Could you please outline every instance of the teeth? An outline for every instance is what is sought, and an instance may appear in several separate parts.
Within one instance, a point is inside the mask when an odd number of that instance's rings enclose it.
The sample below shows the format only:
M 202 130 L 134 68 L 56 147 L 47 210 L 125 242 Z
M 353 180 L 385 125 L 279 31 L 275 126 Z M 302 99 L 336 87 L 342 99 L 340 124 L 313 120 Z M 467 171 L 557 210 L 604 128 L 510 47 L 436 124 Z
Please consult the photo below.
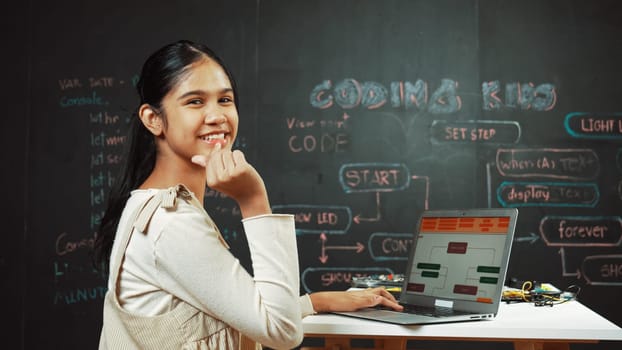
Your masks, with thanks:
M 224 133 L 219 133 L 221 134 L 213 134 L 202 137 L 202 139 L 203 139 L 207 141 L 215 140 L 220 139 L 224 139 L 225 136 Z

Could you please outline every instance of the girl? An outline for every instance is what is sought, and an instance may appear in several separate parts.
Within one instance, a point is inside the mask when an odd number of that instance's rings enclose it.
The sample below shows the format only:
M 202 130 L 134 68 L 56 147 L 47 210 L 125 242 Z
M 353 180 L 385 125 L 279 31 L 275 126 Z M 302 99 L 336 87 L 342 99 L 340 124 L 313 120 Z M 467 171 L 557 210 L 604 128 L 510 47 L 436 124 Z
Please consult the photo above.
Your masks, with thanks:
M 143 65 L 137 88 L 140 100 L 137 116 L 131 123 L 130 146 L 123 175 L 117 182 L 109 197 L 108 209 L 102 221 L 96 243 L 96 258 L 101 265 L 109 259 L 108 291 L 104 303 L 104 319 L 99 349 L 256 349 L 262 344 L 272 348 L 294 348 L 303 340 L 301 318 L 314 312 L 348 310 L 380 304 L 399 308 L 391 294 L 380 288 L 357 292 L 321 292 L 299 297 L 299 277 L 294 221 L 292 215 L 272 214 L 265 186 L 262 179 L 240 151 L 231 149 L 238 131 L 237 92 L 232 76 L 219 57 L 206 46 L 188 41 L 180 41 L 165 46 L 150 56 Z M 202 206 L 206 185 L 235 199 L 240 209 L 252 259 L 254 276 L 250 276 L 231 253 L 216 226 Z

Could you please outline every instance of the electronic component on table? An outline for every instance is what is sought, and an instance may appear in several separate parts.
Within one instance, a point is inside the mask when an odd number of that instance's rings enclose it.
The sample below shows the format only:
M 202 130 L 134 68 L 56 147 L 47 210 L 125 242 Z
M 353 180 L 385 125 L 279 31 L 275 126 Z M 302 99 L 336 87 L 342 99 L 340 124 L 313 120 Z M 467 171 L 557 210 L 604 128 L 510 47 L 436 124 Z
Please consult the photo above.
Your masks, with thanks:
M 398 297 L 401 291 L 402 284 L 404 280 L 404 274 L 389 274 L 387 275 L 372 275 L 361 277 L 352 277 L 351 286 L 355 288 L 365 288 L 384 287 L 395 296 Z
M 533 302 L 535 306 L 551 306 L 571 300 L 575 299 L 580 289 L 576 286 L 570 286 L 564 292 L 549 283 L 537 283 L 529 281 L 522 282 L 521 288 L 515 288 L 504 286 L 502 297 L 502 300 L 508 302 Z

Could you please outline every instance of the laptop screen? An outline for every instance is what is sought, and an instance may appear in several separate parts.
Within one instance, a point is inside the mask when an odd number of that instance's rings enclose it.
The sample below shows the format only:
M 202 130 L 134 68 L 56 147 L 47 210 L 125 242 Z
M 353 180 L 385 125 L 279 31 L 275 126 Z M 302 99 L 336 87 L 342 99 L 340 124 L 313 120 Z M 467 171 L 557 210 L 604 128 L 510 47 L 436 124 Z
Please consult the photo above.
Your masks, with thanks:
M 490 304 L 498 302 L 499 290 L 503 286 L 508 255 L 507 238 L 512 239 L 513 233 L 511 216 L 486 216 L 479 217 L 449 216 L 423 216 L 420 221 L 412 263 L 407 280 L 405 294 L 422 295 L 451 300 L 459 300 Z

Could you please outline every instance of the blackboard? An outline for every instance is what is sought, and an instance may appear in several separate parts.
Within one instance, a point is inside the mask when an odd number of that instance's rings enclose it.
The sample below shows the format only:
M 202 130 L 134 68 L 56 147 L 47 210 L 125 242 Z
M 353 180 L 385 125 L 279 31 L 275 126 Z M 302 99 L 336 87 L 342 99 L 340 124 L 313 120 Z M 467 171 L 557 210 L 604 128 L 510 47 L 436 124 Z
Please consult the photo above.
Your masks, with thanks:
M 181 38 L 205 42 L 221 54 L 235 75 L 240 89 L 240 134 L 237 144 L 265 178 L 274 211 L 295 214 L 301 273 L 301 292 L 347 289 L 353 276 L 402 273 L 418 214 L 427 208 L 518 207 L 520 213 L 508 277 L 549 282 L 559 287 L 580 286 L 580 301 L 622 326 L 622 309 L 614 306 L 622 293 L 622 141 L 621 81 L 622 29 L 618 23 L 622 8 L 616 1 L 382 1 L 250 1 L 165 3 L 161 2 L 87 3 L 71 0 L 18 7 L 12 21 L 19 29 L 11 41 L 24 50 L 5 63 L 18 83 L 2 85 L 13 119 L 3 145 L 17 176 L 8 194 L 18 205 L 7 207 L 11 249 L 2 248 L 2 264 L 16 320 L 14 342 L 21 348 L 83 349 L 96 347 L 101 325 L 101 308 L 107 277 L 91 268 L 90 249 L 108 190 L 118 171 L 126 126 L 137 101 L 133 88 L 144 56 L 163 44 Z M 204 204 L 245 266 L 251 269 L 239 212 L 233 201 L 209 190 Z
M 5 302 L 4 311 L 6 328 L 1 332 L 8 348 L 19 348 L 22 326 L 22 295 L 25 273 L 24 263 L 26 258 L 24 252 L 26 196 L 25 191 L 26 186 L 25 173 L 27 158 L 27 125 L 26 106 L 28 85 L 25 77 L 28 70 L 27 59 L 28 44 L 26 38 L 25 4 L 16 4 L 12 11 L 1 11 L 0 16 L 0 37 L 10 52 L 0 55 L 0 66 L 5 67 L 3 82 L 0 89 L 5 118 L 0 121 L 0 148 L 2 152 L 3 171 L 0 177 L 4 185 L 0 193 L 7 200 L 0 202 L 0 208 L 3 225 L 0 249 L 0 274 L 2 278 L 0 282 L 0 295 Z M 14 33 L 25 33 L 22 35 L 11 35 Z

